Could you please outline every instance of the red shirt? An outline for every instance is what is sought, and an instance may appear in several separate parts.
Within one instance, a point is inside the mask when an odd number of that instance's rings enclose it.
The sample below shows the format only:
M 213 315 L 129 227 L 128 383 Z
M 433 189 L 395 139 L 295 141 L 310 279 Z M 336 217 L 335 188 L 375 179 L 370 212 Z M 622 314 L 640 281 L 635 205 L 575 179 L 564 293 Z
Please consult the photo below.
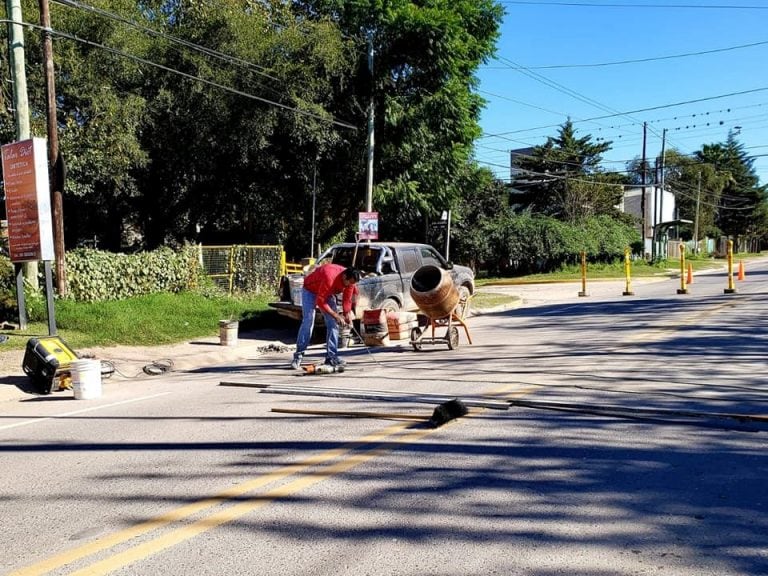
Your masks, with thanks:
M 316 295 L 318 308 L 328 313 L 333 312 L 326 302 L 328 298 L 343 291 L 342 307 L 345 314 L 351 312 L 352 308 L 352 296 L 358 292 L 355 283 L 345 287 L 343 281 L 343 273 L 346 267 L 336 264 L 326 264 L 318 267 L 312 272 L 304 278 L 304 288 Z

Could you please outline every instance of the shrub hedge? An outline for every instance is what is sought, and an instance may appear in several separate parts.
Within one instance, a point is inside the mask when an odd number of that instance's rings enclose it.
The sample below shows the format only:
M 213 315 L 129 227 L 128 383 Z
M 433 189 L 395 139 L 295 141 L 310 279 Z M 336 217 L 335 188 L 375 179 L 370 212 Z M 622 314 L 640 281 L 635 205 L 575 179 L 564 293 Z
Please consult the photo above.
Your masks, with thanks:
M 474 263 L 478 271 L 482 270 L 492 274 L 522 274 L 554 271 L 565 265 L 579 262 L 583 250 L 589 262 L 610 262 L 623 257 L 625 248 L 630 247 L 634 253 L 641 253 L 640 234 L 632 225 L 606 215 L 591 217 L 577 224 L 564 222 L 550 217 L 523 213 L 511 215 L 503 214 L 482 224 L 481 232 L 458 229 L 456 241 L 457 260 Z
M 109 300 L 120 300 L 136 296 L 160 292 L 176 293 L 197 286 L 201 271 L 195 246 L 189 245 L 178 251 L 167 248 L 133 254 L 113 253 L 83 248 L 77 249 L 67 252 L 68 299 L 89 302 Z

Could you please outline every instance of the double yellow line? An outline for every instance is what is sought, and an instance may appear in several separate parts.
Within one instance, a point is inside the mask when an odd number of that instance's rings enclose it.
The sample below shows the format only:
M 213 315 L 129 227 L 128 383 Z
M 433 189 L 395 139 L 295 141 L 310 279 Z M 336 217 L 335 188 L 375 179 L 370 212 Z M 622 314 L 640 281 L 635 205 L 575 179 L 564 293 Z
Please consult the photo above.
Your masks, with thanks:
M 283 485 L 278 486 L 258 496 L 244 500 L 193 522 L 170 530 L 149 541 L 142 543 L 71 573 L 77 575 L 95 575 L 106 574 L 147 557 L 240 517 L 275 500 L 286 497 L 331 477 L 345 472 L 403 444 L 416 441 L 435 430 L 427 428 L 415 428 L 413 423 L 399 423 L 337 448 L 326 451 L 296 463 L 281 468 L 223 491 L 211 497 L 176 509 L 126 529 L 12 572 L 9 576 L 28 576 L 44 574 L 153 531 L 172 526 L 187 518 L 214 507 L 224 505 L 250 492 L 295 475 L 299 477 Z M 308 472 L 310 468 L 323 465 L 341 458 L 342 459 L 319 470 Z M 364 450 L 360 450 L 372 444 L 376 446 Z
M 7 576 L 37 576 L 61 568 L 149 533 L 156 530 L 168 529 L 156 537 L 109 556 L 70 573 L 77 576 L 106 574 L 162 551 L 207 531 L 235 520 L 276 500 L 285 498 L 324 480 L 346 472 L 400 446 L 415 442 L 434 432 L 435 428 L 425 428 L 413 423 L 398 423 L 336 448 L 328 450 L 227 489 L 211 497 L 175 509 L 138 524 L 12 572 Z M 242 501 L 242 496 L 274 483 L 282 481 L 293 476 L 299 477 Z M 190 523 L 181 525 L 181 521 L 212 508 L 224 507 Z M 517 385 L 508 385 L 488 395 L 501 397 Z M 535 387 L 529 387 L 508 395 L 515 396 L 527 394 Z M 480 413 L 485 409 L 473 409 L 469 415 Z M 317 471 L 310 469 L 321 466 Z

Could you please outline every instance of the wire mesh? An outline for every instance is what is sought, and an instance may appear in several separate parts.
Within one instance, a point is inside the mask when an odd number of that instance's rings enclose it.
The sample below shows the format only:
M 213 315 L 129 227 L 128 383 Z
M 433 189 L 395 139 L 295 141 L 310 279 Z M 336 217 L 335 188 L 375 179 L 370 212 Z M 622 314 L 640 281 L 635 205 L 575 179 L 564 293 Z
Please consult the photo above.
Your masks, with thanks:
M 284 273 L 283 269 L 284 254 L 281 246 L 239 245 L 230 246 L 200 246 L 200 260 L 207 276 L 220 288 L 230 295 L 237 293 L 258 294 L 276 292 L 280 276 Z

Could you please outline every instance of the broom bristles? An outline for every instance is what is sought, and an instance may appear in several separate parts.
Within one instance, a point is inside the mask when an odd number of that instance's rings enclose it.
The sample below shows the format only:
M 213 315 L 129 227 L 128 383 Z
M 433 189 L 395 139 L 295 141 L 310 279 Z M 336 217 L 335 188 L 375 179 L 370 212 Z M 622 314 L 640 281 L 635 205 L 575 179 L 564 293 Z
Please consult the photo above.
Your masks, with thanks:
M 447 422 L 467 414 L 468 412 L 466 405 L 457 398 L 455 398 L 438 405 L 435 409 L 428 423 L 435 428 L 441 426 Z

